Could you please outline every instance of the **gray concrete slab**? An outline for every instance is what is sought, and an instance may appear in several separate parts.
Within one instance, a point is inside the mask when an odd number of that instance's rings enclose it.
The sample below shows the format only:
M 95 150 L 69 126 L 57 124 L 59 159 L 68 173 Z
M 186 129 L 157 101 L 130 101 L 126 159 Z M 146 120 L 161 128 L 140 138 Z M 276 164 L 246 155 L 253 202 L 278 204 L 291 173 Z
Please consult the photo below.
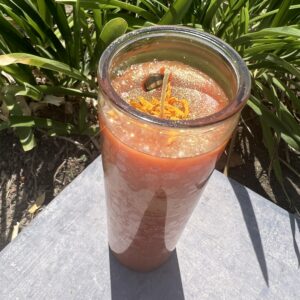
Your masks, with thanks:
M 99 157 L 37 216 L 29 226 L 10 244 L 0 254 L 0 299 L 111 299 L 115 300 L 156 299 L 173 300 L 196 299 L 300 299 L 299 252 L 298 246 L 300 242 L 300 222 L 295 217 L 253 192 L 215 171 L 177 247 L 170 260 L 158 270 L 144 274 L 133 272 L 121 266 L 110 254 L 107 246 L 105 204 L 104 199 L 102 166 Z

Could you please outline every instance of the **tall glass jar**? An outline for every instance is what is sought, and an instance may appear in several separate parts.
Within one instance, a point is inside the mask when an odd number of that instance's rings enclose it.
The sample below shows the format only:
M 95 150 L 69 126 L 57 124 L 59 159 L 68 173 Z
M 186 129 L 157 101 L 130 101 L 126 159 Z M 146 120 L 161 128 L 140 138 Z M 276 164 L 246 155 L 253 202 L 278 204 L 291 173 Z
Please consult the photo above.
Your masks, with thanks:
M 99 117 L 102 140 L 102 157 L 104 173 L 107 211 L 109 245 L 113 253 L 122 264 L 139 271 L 149 271 L 161 265 L 170 255 L 195 207 L 206 184 L 238 121 L 240 113 L 249 95 L 251 83 L 249 73 L 245 64 L 237 53 L 228 45 L 214 36 L 188 28 L 176 26 L 155 26 L 131 32 L 114 41 L 103 53 L 99 63 L 98 75 L 99 87 Z M 186 74 L 184 68 L 202 71 L 206 79 L 202 87 L 204 93 L 209 93 L 207 86 L 212 82 L 217 83 L 229 101 L 222 109 L 200 117 L 182 120 L 169 120 L 145 114 L 131 106 L 125 98 L 128 91 L 134 87 L 139 70 L 139 65 L 152 66 L 151 63 L 161 65 L 164 61 L 170 69 L 180 66 L 182 74 Z M 124 82 L 123 93 L 114 88 L 113 83 L 125 73 L 129 74 Z M 193 80 L 194 76 L 191 81 L 191 87 L 198 86 L 201 80 Z M 197 96 L 194 101 L 197 105 Z

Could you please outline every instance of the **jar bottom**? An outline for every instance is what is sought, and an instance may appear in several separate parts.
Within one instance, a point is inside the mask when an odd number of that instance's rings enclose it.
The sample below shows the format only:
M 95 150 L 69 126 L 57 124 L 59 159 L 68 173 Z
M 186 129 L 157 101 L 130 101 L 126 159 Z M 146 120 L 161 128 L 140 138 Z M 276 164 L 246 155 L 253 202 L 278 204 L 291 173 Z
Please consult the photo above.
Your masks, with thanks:
M 159 256 L 153 257 L 155 256 L 147 257 L 143 256 L 139 254 L 131 252 L 132 251 L 126 251 L 120 254 L 113 251 L 110 246 L 110 250 L 113 255 L 118 261 L 119 263 L 128 268 L 134 271 L 141 272 L 149 272 L 154 270 L 158 268 L 167 262 L 171 255 L 174 251 L 169 251 L 164 253 Z

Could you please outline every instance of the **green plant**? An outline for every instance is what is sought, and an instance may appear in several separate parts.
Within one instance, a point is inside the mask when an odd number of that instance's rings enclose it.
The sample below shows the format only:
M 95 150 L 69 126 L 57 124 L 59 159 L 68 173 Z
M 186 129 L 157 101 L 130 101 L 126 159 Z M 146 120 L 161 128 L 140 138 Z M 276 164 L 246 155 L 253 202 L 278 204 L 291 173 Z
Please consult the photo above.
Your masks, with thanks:
M 87 121 L 89 114 L 88 105 L 86 98 L 96 99 L 96 67 L 101 51 L 114 39 L 125 32 L 128 26 L 125 20 L 118 17 L 112 18 L 106 22 L 100 22 L 104 12 L 100 8 L 96 8 L 92 12 L 88 12 L 81 8 L 79 0 L 74 6 L 67 8 L 63 5 L 51 0 L 19 1 L 3 0 L 0 4 L 0 51 L 1 55 L 0 62 L 1 71 L 0 80 L 2 106 L 0 130 L 9 127 L 14 128 L 21 141 L 24 150 L 31 150 L 36 144 L 32 128 L 36 127 L 46 129 L 50 135 L 69 134 L 96 134 L 97 126 Z M 78 108 L 76 117 L 69 118 L 69 122 L 55 119 L 51 114 L 45 118 L 37 117 L 33 108 L 40 108 L 44 105 L 60 106 L 74 102 L 74 96 Z M 38 106 L 30 105 L 35 101 Z
M 226 1 L 216 0 L 146 0 L 130 1 L 108 0 L 56 0 L 29 0 L 23 1 L 3 0 L 0 4 L 0 52 L 5 55 L 0 56 L 0 66 L 2 70 L 0 81 L 3 102 L 9 111 L 6 115 L 0 115 L 3 120 L 0 124 L 0 128 L 15 127 L 25 150 L 31 149 L 34 145 L 32 127 L 41 127 L 47 129 L 50 134 L 92 134 L 97 131 L 96 126 L 86 122 L 89 111 L 84 97 L 96 98 L 95 68 L 102 51 L 113 39 L 127 31 L 156 24 L 181 24 L 211 33 L 221 38 L 233 46 L 245 60 L 251 72 L 253 83 L 252 92 L 248 105 L 258 115 L 262 130 L 264 143 L 270 153 L 270 165 L 282 187 L 283 181 L 278 150 L 280 143 L 284 143 L 296 151 L 300 151 L 300 133 L 299 118 L 300 104 L 297 90 L 300 85 L 300 29 L 299 25 L 300 15 L 300 3 L 292 0 L 230 0 Z M 37 118 L 34 114 L 27 116 L 23 106 L 15 95 L 25 96 L 25 103 L 34 101 L 43 102 L 46 95 L 64 96 L 67 102 L 69 97 L 76 96 L 80 103 L 77 118 L 68 123 L 61 122 L 50 119 Z M 65 4 L 69 5 L 67 12 Z M 42 77 L 46 83 L 41 83 Z

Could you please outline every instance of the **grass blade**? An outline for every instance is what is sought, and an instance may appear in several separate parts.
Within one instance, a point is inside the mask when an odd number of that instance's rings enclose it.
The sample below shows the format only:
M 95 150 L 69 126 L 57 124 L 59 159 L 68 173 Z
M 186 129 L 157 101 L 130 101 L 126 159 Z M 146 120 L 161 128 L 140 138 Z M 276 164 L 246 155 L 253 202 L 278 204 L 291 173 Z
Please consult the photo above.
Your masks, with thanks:
M 44 42 L 49 42 L 52 46 L 53 50 L 56 51 L 57 55 L 60 60 L 67 61 L 68 56 L 66 51 L 61 42 L 54 33 L 51 27 L 48 26 L 41 17 L 36 9 L 26 1 L 18 1 L 17 5 L 13 2 L 9 1 L 14 8 L 19 12 L 36 31 Z
M 271 162 L 270 166 L 274 171 L 276 178 L 282 187 L 284 186 L 282 172 L 279 160 L 278 153 L 278 144 L 276 145 L 274 136 L 273 135 L 271 129 L 267 125 L 261 118 L 260 121 L 262 128 L 263 138 L 264 144 L 268 151 Z
M 300 138 L 295 133 L 291 131 L 287 125 L 277 117 L 274 113 L 269 110 L 252 95 L 249 101 L 248 100 L 248 105 L 252 108 L 254 112 L 258 115 L 273 128 L 278 132 L 280 132 L 283 139 L 292 147 L 298 151 L 300 150 Z
M 94 9 L 93 12 L 93 16 L 96 32 L 96 40 L 98 40 L 101 32 L 103 28 L 102 23 L 102 13 L 101 9 Z
M 255 41 L 262 38 L 274 38 L 278 39 L 280 36 L 281 38 L 285 37 L 292 38 L 290 37 L 300 38 L 300 30 L 296 28 L 289 26 L 284 26 L 286 27 L 269 28 L 263 29 L 259 31 L 251 33 L 246 34 L 242 36 L 235 41 L 234 40 L 234 44 L 238 44 L 247 43 L 251 41 Z
M 135 13 L 142 17 L 151 22 L 157 22 L 158 18 L 154 15 L 146 10 L 135 5 L 130 4 L 130 3 L 117 0 L 81 0 L 81 7 L 88 9 L 95 9 L 99 8 L 99 4 L 106 5 L 110 5 L 126 10 L 126 11 Z M 61 0 L 56 0 L 56 2 L 59 2 L 67 4 L 75 4 L 77 0 L 67 0 L 69 1 Z
M 44 0 L 36 0 L 38 10 L 41 17 L 48 26 L 52 27 L 51 20 L 51 16 L 48 9 L 49 5 L 46 5 L 50 3 L 49 2 L 48 0 L 46 4 L 46 1 Z
M 0 21 L 1 35 L 4 39 L 9 48 L 12 52 L 16 51 L 20 51 L 32 53 L 36 53 L 34 48 L 33 47 L 24 36 L 22 36 L 20 32 L 9 23 L 4 17 L 0 11 Z
M 193 1 L 191 0 L 175 0 L 167 11 L 158 23 L 158 24 L 162 25 L 173 24 L 177 24 L 181 23 L 182 20 L 189 9 Z
M 73 16 L 74 24 L 73 39 L 74 43 L 73 48 L 73 56 L 75 64 L 74 64 L 76 68 L 79 68 L 79 65 L 81 53 L 82 49 L 81 50 L 81 45 L 80 18 L 80 0 L 78 0 L 73 8 Z
M 21 84 L 24 82 L 29 82 L 27 83 L 35 84 L 35 79 L 29 67 L 25 66 L 16 65 L 12 64 L 13 65 L 5 66 L 1 66 L 0 69 L 1 69 L 12 76 L 16 81 L 17 82 Z
M 271 24 L 271 27 L 277 27 L 283 24 L 287 24 L 286 19 L 288 12 L 289 7 L 290 7 L 293 2 L 293 0 L 283 0 L 278 11 L 273 20 Z
M 265 59 L 268 63 L 268 61 L 272 63 L 278 67 L 280 67 L 284 69 L 291 74 L 292 74 L 298 78 L 299 80 L 300 78 L 300 71 L 295 67 L 291 64 L 289 63 L 285 60 L 281 58 L 280 58 L 273 54 L 269 54 Z
M 214 17 L 215 17 L 218 10 L 221 6 L 222 1 L 218 0 L 214 0 L 210 1 L 210 4 L 204 16 L 203 21 L 203 27 L 207 29 L 207 30 L 211 29 L 211 25 Z

